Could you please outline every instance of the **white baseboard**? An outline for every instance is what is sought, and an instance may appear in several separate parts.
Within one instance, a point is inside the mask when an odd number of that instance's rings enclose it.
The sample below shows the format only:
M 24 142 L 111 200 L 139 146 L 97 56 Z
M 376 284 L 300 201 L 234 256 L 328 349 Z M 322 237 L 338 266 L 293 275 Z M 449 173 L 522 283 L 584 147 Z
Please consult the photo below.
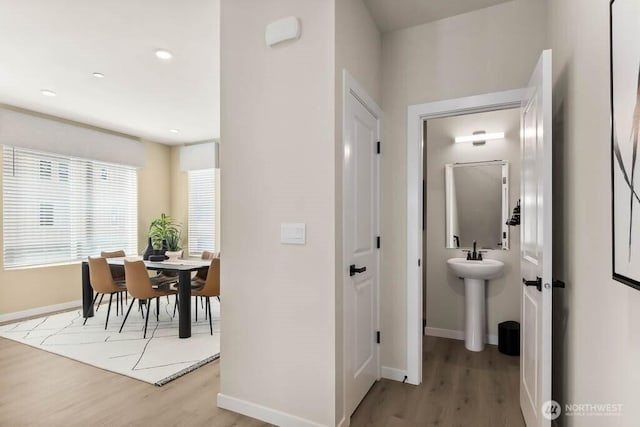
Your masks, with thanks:
M 52 305 L 30 309 L 11 313 L 0 314 L 0 322 L 4 322 L 22 319 L 30 317 L 37 316 L 63 310 L 78 308 L 82 306 L 82 300 L 77 300 L 64 303 Z
M 322 427 L 322 425 L 300 417 L 247 401 L 223 394 L 218 392 L 217 399 L 217 406 L 221 408 L 245 415 L 268 423 L 283 427 Z
M 349 427 L 350 425 L 350 417 L 344 417 L 337 423 L 337 427 Z
M 404 381 L 407 375 L 406 371 L 401 370 L 394 368 L 386 367 L 382 366 L 381 369 L 381 377 L 387 379 L 402 382 Z
M 429 327 L 424 327 L 424 335 L 460 340 L 464 340 L 465 338 L 464 331 L 446 329 Z M 498 337 L 495 335 L 488 335 L 484 338 L 486 343 L 492 345 L 498 345 Z

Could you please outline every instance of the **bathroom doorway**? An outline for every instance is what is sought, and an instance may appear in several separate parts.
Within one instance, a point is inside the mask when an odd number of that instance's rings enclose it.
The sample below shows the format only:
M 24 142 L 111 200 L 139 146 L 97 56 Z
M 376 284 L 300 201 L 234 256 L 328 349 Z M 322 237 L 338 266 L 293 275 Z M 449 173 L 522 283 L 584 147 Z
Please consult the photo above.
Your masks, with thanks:
M 506 225 L 520 200 L 520 108 L 466 114 L 423 120 L 424 182 L 423 235 L 423 313 L 424 335 L 465 340 L 465 283 L 448 269 L 447 260 L 453 258 L 467 258 L 467 251 L 473 251 L 473 242 L 477 243 L 477 252 L 480 256 L 504 262 L 504 269 L 500 276 L 488 281 L 483 292 L 484 311 L 482 325 L 476 325 L 483 331 L 482 342 L 492 345 L 498 345 L 498 324 L 505 321 L 520 321 L 520 234 L 519 225 Z M 483 133 L 488 136 L 486 140 L 468 141 Z

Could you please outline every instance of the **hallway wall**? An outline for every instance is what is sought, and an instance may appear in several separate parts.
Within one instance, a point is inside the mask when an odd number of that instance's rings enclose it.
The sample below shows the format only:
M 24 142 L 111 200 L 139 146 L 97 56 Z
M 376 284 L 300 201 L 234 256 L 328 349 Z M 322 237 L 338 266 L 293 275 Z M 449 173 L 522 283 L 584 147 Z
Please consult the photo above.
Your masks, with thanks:
M 624 404 L 621 417 L 563 417 L 561 425 L 585 427 L 630 427 L 640 425 L 640 407 L 637 400 L 640 381 L 640 292 L 611 279 L 611 253 L 609 63 L 609 2 L 593 0 L 550 0 L 548 15 L 553 50 L 554 100 L 554 258 L 555 276 L 566 281 L 566 289 L 554 292 L 554 399 L 563 405 L 571 403 L 601 403 Z

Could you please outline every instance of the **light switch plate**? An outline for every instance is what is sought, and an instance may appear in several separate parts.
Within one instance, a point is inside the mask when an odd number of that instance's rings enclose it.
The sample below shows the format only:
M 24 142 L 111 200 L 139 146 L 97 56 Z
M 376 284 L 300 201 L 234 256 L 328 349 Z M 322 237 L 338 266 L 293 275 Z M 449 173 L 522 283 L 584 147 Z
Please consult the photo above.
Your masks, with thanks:
M 304 245 L 306 242 L 306 224 L 302 223 L 281 223 L 281 243 L 286 244 L 291 244 Z

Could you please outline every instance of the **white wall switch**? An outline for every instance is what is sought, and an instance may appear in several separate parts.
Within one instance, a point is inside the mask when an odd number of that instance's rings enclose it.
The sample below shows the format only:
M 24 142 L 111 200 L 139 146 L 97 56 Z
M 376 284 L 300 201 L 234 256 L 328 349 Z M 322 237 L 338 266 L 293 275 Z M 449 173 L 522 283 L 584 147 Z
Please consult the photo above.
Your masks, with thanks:
M 302 223 L 281 223 L 281 243 L 286 244 L 293 244 L 304 245 L 306 242 L 306 224 Z

